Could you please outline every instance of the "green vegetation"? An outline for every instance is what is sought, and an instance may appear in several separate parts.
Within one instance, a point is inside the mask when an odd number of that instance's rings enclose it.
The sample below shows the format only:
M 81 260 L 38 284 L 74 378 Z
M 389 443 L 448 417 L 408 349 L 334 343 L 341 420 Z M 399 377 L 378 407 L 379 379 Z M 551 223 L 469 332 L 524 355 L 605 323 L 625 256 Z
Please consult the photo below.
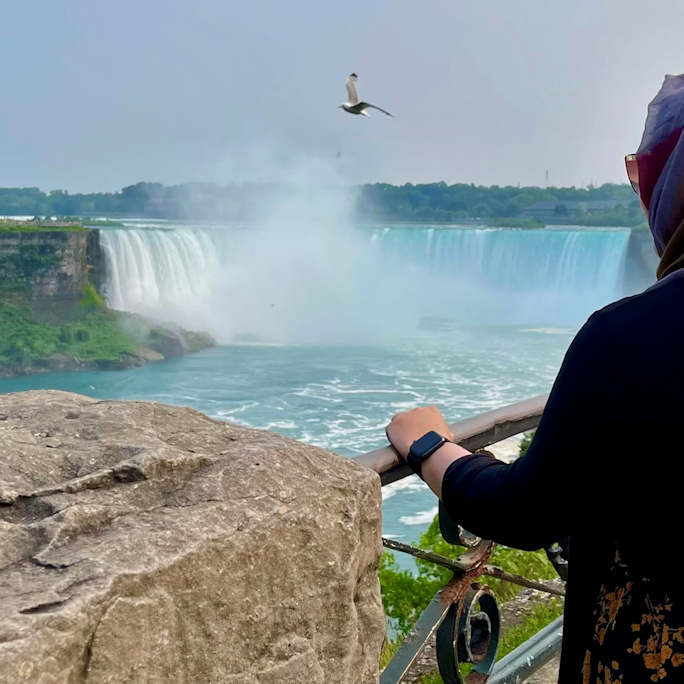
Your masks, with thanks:
M 390 661 L 401 642 L 410 632 L 418 618 L 435 594 L 451 577 L 451 573 L 446 569 L 425 561 L 416 560 L 417 572 L 401 569 L 392 554 L 386 552 L 381 559 L 380 578 L 383 602 L 389 625 L 396 637 L 384 644 L 381 659 L 381 669 Z M 558 576 L 544 551 L 527 552 L 498 545 L 491 556 L 489 562 L 511 573 L 522 575 L 530 579 L 552 579 Z M 547 600 L 535 605 L 521 624 L 504 632 L 497 657 L 503 657 L 562 613 L 562 600 Z M 463 552 L 463 548 L 449 545 L 441 536 L 436 518 L 418 543 L 419 547 L 452 559 L 458 558 Z M 520 587 L 489 577 L 485 580 L 494 592 L 500 604 L 513 598 L 519 593 Z M 521 442 L 520 456 L 526 452 L 534 433 L 527 433 Z M 432 675 L 423 679 L 423 684 L 441 684 L 441 678 Z
M 122 354 L 134 351 L 136 344 L 122 329 L 118 314 L 103 307 L 101 299 L 92 286 L 88 286 L 79 305 L 69 312 L 68 320 L 59 325 L 38 322 L 25 301 L 13 301 L 5 296 L 0 304 L 0 364 L 15 369 L 24 369 L 49 365 L 55 355 L 61 355 L 81 361 L 95 361 L 118 360 Z
M 499 227 L 519 229 L 539 229 L 545 227 L 546 223 L 537 219 L 515 218 L 497 218 L 488 222 L 488 225 L 494 227 Z
M 386 552 L 381 559 L 380 576 L 384 607 L 391 627 L 402 638 L 409 634 L 416 621 L 435 594 L 451 577 L 451 571 L 426 561 L 417 560 L 417 574 L 400 568 L 392 554 Z M 490 563 L 511 572 L 533 579 L 553 579 L 557 574 L 543 551 L 527 552 L 498 545 L 490 557 Z M 441 536 L 436 518 L 428 530 L 420 539 L 419 547 L 452 559 L 457 559 L 463 552 L 463 548 L 449 545 Z M 493 589 L 499 601 L 507 601 L 516 596 L 519 590 L 515 585 L 492 578 L 487 578 L 487 584 Z
M 83 296 L 79 303 L 82 308 L 89 309 L 105 309 L 105 304 L 103 299 L 96 289 L 92 284 L 88 283 L 85 287 L 83 292 Z
M 45 221 L 37 220 L 25 221 L 2 219 L 0 222 L 0 233 L 4 233 L 29 232 L 33 233 L 56 232 L 84 232 L 88 230 L 80 222 L 68 221 Z
M 535 431 L 530 431 L 532 432 L 525 433 L 520 444 L 519 451 L 519 457 L 525 455 L 531 443 L 535 433 Z
M 589 212 L 580 207 L 576 209 L 561 222 L 581 226 L 604 227 L 633 227 L 643 222 L 644 214 L 635 196 L 629 204 L 617 206 L 613 208 L 608 208 L 594 212 Z
M 357 195 L 357 214 L 365 219 L 386 222 L 437 222 L 454 223 L 477 220 L 492 224 L 510 225 L 510 219 L 525 219 L 524 227 L 533 227 L 528 221 L 558 224 L 626 226 L 634 225 L 643 220 L 643 213 L 635 194 L 629 185 L 606 184 L 600 187 L 578 188 L 501 187 L 497 186 L 487 187 L 463 184 L 432 183 L 434 184 L 393 186 L 386 184 L 365 185 L 359 188 Z
M 23 242 L 19 245 L 17 253 L 11 259 L 16 268 L 26 271 L 39 271 L 56 267 L 60 264 L 62 256 L 61 252 L 52 244 L 27 244 Z
M 554 223 L 599 226 L 633 226 L 643 221 L 643 213 L 630 185 L 605 184 L 599 187 L 577 188 L 493 186 L 488 187 L 465 184 L 448 185 L 440 183 L 395 186 L 382 183 L 357 187 L 353 195 L 355 203 L 354 218 L 360 222 L 423 223 L 454 223 L 476 221 L 509 227 L 511 220 L 521 220 L 520 228 L 534 227 L 541 223 Z M 271 185 L 252 184 L 221 186 L 209 183 L 188 183 L 172 186 L 141 182 L 114 193 L 70 194 L 62 189 L 46 193 L 37 188 L 0 188 L 0 215 L 61 216 L 134 216 L 176 219 L 218 219 L 234 221 L 251 221 L 263 219 L 268 209 L 288 188 Z M 94 219 L 87 225 L 100 225 L 100 220 Z

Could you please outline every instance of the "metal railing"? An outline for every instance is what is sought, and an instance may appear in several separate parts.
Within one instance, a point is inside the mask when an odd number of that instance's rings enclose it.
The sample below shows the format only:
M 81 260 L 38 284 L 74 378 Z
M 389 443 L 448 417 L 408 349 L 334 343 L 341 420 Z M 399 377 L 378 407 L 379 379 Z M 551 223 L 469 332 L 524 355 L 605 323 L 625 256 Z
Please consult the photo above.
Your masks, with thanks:
M 453 577 L 435 596 L 418 620 L 412 632 L 403 642 L 381 675 L 380 684 L 398 684 L 406 677 L 430 638 L 436 636 L 436 654 L 439 670 L 445 684 L 482 683 L 489 679 L 497 684 L 523 681 L 552 658 L 559 650 L 562 631 L 561 617 L 497 663 L 496 658 L 500 633 L 498 605 L 490 588 L 475 581 L 480 577 L 490 576 L 524 587 L 532 588 L 552 594 L 564 595 L 562 590 L 508 572 L 487 563 L 496 544 L 472 536 L 460 528 L 455 532 L 446 530 L 439 520 L 445 540 L 466 548 L 456 561 L 409 545 L 383 538 L 385 548 L 438 564 L 451 570 Z M 481 450 L 505 439 L 537 427 L 547 401 L 546 394 L 450 425 L 455 441 L 471 451 Z M 372 469 L 380 475 L 383 486 L 412 475 L 411 471 L 390 446 L 357 457 L 355 461 Z M 545 550 L 549 558 L 561 576 L 565 578 L 567 568 L 556 547 Z M 461 665 L 470 664 L 469 673 L 463 677 Z

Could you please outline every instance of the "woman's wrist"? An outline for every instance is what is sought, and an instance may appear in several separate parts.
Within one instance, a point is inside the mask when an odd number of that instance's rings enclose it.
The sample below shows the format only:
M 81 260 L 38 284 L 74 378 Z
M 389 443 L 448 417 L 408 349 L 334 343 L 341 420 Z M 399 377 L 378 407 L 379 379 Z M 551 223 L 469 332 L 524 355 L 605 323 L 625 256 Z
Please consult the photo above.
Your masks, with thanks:
M 421 473 L 423 479 L 433 492 L 441 499 L 442 482 L 445 472 L 453 462 L 464 456 L 470 455 L 470 452 L 457 444 L 449 442 L 441 447 L 436 451 L 422 464 Z

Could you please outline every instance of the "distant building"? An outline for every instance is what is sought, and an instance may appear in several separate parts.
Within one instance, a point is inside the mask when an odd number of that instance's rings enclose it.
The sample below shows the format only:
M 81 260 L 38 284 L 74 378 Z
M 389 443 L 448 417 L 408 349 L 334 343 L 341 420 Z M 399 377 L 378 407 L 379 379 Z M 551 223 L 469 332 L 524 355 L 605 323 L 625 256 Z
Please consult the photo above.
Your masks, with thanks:
M 572 217 L 578 209 L 590 214 L 600 213 L 606 211 L 612 210 L 620 206 L 629 207 L 630 200 L 597 200 L 595 201 L 542 201 L 529 206 L 523 210 L 522 216 L 525 218 L 535 219 L 543 221 L 547 221 L 553 219 L 561 219 L 565 217 Z

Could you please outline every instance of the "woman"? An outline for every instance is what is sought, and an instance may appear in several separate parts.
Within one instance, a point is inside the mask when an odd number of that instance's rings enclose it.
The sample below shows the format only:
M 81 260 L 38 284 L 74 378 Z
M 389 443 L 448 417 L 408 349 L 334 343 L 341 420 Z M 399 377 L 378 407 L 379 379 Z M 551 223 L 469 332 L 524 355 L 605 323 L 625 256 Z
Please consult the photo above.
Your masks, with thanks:
M 487 455 L 472 455 L 458 445 L 441 440 L 452 436 L 437 408 L 421 408 L 396 416 L 386 430 L 391 443 L 440 498 L 451 517 L 470 532 L 506 545 L 531 551 L 570 536 L 570 557 L 560 681 L 566 683 L 684 681 L 684 593 L 675 550 L 682 536 L 684 489 L 680 475 L 684 451 L 684 125 L 684 76 L 668 77 L 650 107 L 640 151 L 627 159 L 629 177 L 647 213 L 660 261 L 657 284 L 642 294 L 614 303 L 593 314 L 570 345 L 529 451 L 510 466 Z

